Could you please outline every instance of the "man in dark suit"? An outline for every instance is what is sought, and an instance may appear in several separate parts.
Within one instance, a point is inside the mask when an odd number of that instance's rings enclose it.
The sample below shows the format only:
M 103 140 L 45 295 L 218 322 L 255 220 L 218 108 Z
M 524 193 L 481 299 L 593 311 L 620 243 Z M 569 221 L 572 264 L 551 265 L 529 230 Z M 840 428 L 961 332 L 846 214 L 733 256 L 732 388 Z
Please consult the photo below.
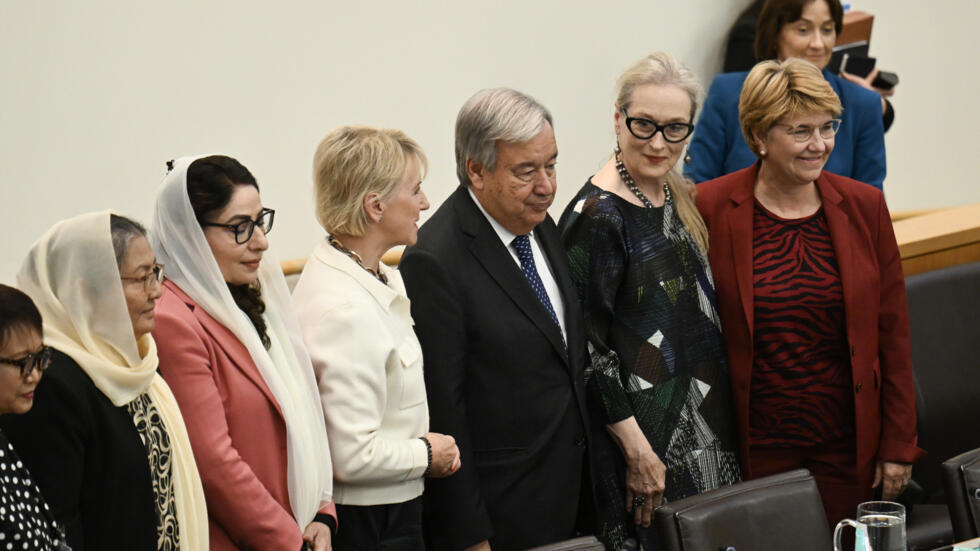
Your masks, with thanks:
M 424 496 L 427 536 L 431 549 L 522 549 L 574 537 L 581 499 L 591 500 L 591 486 L 587 481 L 587 439 L 583 371 L 588 358 L 580 307 L 557 230 L 547 212 L 556 191 L 555 166 L 557 151 L 550 112 L 530 97 L 507 88 L 478 91 L 461 109 L 456 124 L 457 172 L 461 185 L 420 230 L 417 245 L 405 251 L 400 267 L 411 301 L 415 327 L 422 347 L 432 430 L 455 436 L 461 453 L 462 469 L 450 479 L 428 480 Z

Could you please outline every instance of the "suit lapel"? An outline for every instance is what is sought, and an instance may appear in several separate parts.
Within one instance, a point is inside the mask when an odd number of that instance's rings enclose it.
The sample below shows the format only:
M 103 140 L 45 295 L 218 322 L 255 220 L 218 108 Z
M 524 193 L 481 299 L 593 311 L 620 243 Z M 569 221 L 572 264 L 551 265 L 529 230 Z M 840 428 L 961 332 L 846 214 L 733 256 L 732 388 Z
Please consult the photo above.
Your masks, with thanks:
M 247 349 L 234 334 L 195 304 L 191 303 L 194 314 L 204 329 L 212 338 L 214 343 L 226 354 L 233 365 L 260 390 L 267 400 L 275 406 L 277 411 L 282 415 L 281 408 L 265 382 Z
M 731 241 L 734 270 L 743 312 L 749 332 L 749 337 L 753 339 L 754 329 L 754 292 L 753 225 L 754 203 L 752 192 L 752 188 L 755 178 L 755 171 L 749 171 L 745 180 L 729 196 L 734 207 L 728 219 Z
M 545 307 L 540 301 L 517 264 L 479 208 L 475 205 L 466 188 L 460 187 L 454 194 L 453 199 L 457 209 L 457 216 L 464 233 L 472 237 L 470 248 L 471 253 L 497 284 L 511 299 L 515 304 L 544 334 L 556 349 L 561 357 L 567 360 L 565 348 L 558 328 Z M 546 252 L 552 265 L 552 253 Z
M 845 313 L 856 313 L 860 311 L 859 306 L 856 302 L 858 298 L 855 294 L 856 282 L 852 267 L 854 266 L 852 259 L 852 240 L 857 233 L 852 231 L 850 218 L 844 208 L 844 198 L 830 182 L 825 173 L 822 173 L 817 182 L 837 262 L 842 288 Z M 853 327 L 853 323 L 846 323 L 848 328 Z

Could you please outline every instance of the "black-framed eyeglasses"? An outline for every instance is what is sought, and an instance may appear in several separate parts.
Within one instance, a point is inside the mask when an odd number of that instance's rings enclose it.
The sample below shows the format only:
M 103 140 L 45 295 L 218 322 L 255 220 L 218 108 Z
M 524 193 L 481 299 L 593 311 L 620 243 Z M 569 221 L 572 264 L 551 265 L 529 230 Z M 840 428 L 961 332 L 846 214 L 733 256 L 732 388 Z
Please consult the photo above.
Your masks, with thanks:
M 259 227 L 265 235 L 269 234 L 273 226 L 275 215 L 275 210 L 266 208 L 261 211 L 259 215 L 255 220 L 247 219 L 237 223 L 231 224 L 223 224 L 208 222 L 201 223 L 205 226 L 225 227 L 234 233 L 236 244 L 246 244 L 253 235 L 255 227 Z
M 0 363 L 9 364 L 19 368 L 22 377 L 26 379 L 33 373 L 35 369 L 42 373 L 46 371 L 50 366 L 52 358 L 52 349 L 47 346 L 42 346 L 41 350 L 35 353 L 31 353 L 20 359 L 14 359 L 0 358 Z
M 794 127 L 787 125 L 776 125 L 787 129 L 787 132 L 794 138 L 797 143 L 803 143 L 809 141 L 815 130 L 821 139 L 829 139 L 834 137 L 839 130 L 841 123 L 841 119 L 832 119 L 816 127 L 808 125 L 801 125 Z
M 148 292 L 151 290 L 154 283 L 161 284 L 164 277 L 164 264 L 155 263 L 147 275 L 140 277 L 121 277 L 119 278 L 125 281 L 131 281 L 142 282 L 145 291 Z
M 625 109 L 621 111 L 625 119 L 625 123 L 627 128 L 632 135 L 638 139 L 645 140 L 653 138 L 658 132 L 662 133 L 664 140 L 670 143 L 677 143 L 682 141 L 688 137 L 694 130 L 694 125 L 689 123 L 684 123 L 674 122 L 661 125 L 649 119 L 629 117 Z

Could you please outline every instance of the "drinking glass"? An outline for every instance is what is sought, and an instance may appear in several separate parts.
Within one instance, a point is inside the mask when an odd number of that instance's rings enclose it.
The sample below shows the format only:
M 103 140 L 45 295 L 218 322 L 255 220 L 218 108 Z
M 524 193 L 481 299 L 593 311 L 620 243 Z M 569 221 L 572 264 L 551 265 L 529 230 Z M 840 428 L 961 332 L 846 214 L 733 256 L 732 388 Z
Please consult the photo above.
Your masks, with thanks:
M 837 524 L 834 534 L 834 545 L 835 551 L 842 551 L 841 542 L 842 529 L 846 526 L 852 526 L 855 530 L 855 551 L 906 551 L 906 515 L 904 506 L 898 503 L 883 501 L 862 502 L 857 509 L 857 520 L 845 519 Z

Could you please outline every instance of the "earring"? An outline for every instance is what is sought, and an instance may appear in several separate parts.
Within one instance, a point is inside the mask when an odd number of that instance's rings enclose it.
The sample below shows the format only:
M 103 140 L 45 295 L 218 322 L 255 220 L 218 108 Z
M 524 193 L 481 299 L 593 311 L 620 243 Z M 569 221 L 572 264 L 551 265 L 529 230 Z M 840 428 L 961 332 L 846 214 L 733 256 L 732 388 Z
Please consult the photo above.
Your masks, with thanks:
M 379 223 L 381 223 L 383 219 L 383 215 L 379 215 L 378 222 Z
M 768 152 L 764 149 L 761 149 L 760 152 L 760 156 L 765 157 L 767 153 Z
M 685 154 L 684 161 L 685 164 L 690 164 L 692 160 L 691 156 L 689 152 L 688 152 Z
M 617 134 L 616 138 L 616 142 L 614 150 L 614 152 L 617 157 L 621 154 L 621 150 L 619 142 L 619 135 Z

